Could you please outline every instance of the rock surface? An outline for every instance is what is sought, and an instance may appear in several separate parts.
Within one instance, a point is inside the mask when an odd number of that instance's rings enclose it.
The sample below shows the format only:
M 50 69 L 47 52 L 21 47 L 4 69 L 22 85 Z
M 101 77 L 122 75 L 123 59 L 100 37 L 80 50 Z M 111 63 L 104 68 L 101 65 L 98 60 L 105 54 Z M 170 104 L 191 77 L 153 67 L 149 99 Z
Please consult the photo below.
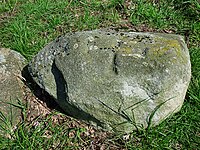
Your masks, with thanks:
M 18 53 L 12 50 L 4 48 L 0 48 L 0 113 L 0 127 L 8 127 L 10 124 L 10 127 L 17 124 L 20 120 L 21 112 L 21 110 L 17 107 L 13 105 L 18 105 L 18 102 L 23 100 L 23 83 L 20 78 L 21 76 L 21 72 L 24 66 L 25 66 L 26 59 Z M 7 124 L 5 122 L 6 120 Z M 6 118 L 3 117 L 5 116 Z
M 84 120 L 107 130 L 111 130 L 117 132 L 130 132 L 136 128 L 154 126 L 158 124 L 172 114 L 180 110 L 184 100 L 191 76 L 191 70 L 189 53 L 182 36 L 177 35 L 154 33 L 118 32 L 110 30 L 95 30 L 93 31 L 79 32 L 67 34 L 58 38 L 49 44 L 35 56 L 29 64 L 29 70 L 31 75 L 38 85 L 52 95 L 60 106 L 69 114 L 77 118 Z

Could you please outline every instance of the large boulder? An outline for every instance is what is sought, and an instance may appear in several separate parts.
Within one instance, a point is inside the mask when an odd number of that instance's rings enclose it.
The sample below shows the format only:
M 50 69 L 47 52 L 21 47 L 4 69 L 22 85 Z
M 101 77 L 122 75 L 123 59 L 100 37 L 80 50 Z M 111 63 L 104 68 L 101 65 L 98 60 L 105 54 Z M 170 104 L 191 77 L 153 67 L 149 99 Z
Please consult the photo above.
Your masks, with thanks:
M 0 129 L 2 132 L 2 129 L 11 128 L 19 122 L 21 118 L 21 112 L 20 105 L 19 103 L 23 101 L 23 83 L 21 80 L 21 72 L 26 62 L 25 58 L 18 53 L 18 52 L 8 49 L 4 48 L 0 48 Z
M 191 76 L 191 70 L 189 53 L 182 36 L 177 35 L 153 33 L 118 32 L 110 30 L 95 30 L 82 32 L 70 33 L 60 37 L 50 43 L 35 56 L 29 64 L 29 70 L 33 78 L 39 86 L 47 91 L 67 113 L 77 118 L 82 119 L 108 130 L 120 132 L 129 132 L 140 127 L 148 127 L 157 125 L 162 121 L 172 114 L 180 110 L 184 100 Z

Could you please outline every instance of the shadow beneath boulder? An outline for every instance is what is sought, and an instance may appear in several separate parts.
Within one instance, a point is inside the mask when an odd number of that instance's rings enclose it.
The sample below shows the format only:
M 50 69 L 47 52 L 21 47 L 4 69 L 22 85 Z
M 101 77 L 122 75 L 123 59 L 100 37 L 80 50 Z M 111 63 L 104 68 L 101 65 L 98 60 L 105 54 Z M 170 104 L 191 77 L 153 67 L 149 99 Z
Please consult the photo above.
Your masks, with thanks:
M 31 76 L 28 70 L 28 65 L 24 67 L 22 71 L 22 76 L 25 78 L 26 82 L 25 80 L 25 85 L 29 87 L 29 88 L 33 93 L 36 97 L 45 103 L 49 109 L 53 110 L 54 109 L 62 113 L 64 113 L 64 111 L 62 109 L 57 103 L 54 98 L 50 95 L 35 82 Z
M 59 101 L 59 102 L 61 106 L 65 111 L 69 115 L 77 119 L 88 121 L 92 121 L 97 123 L 98 126 L 102 126 L 104 124 L 91 115 L 85 112 L 76 106 L 71 103 L 70 104 L 69 98 L 67 94 L 68 92 L 68 88 L 67 83 L 62 73 L 57 67 L 54 60 L 52 65 L 52 69 L 51 70 L 54 77 L 56 83 L 57 101 Z
M 59 101 L 60 105 L 59 106 L 55 99 L 55 98 L 48 93 L 43 89 L 35 82 L 30 74 L 28 69 L 28 65 L 25 67 L 24 68 L 22 72 L 22 76 L 26 79 L 26 83 L 25 83 L 31 90 L 35 96 L 45 103 L 50 110 L 54 109 L 69 116 L 73 117 L 80 120 L 84 120 L 88 122 L 90 121 L 94 122 L 99 126 L 103 127 L 103 123 L 91 115 L 85 112 L 79 108 L 69 102 L 69 98 L 67 94 L 68 89 L 67 84 L 62 74 L 55 64 L 55 62 L 53 62 L 52 66 L 51 71 L 54 77 L 56 83 L 57 101 Z

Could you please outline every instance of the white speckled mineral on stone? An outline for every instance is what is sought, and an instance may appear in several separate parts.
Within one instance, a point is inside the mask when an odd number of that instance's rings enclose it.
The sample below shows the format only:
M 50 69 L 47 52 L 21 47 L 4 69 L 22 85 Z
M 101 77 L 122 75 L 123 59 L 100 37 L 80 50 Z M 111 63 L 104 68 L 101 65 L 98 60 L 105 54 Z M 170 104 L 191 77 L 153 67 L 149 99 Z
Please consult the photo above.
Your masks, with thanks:
M 0 55 L 0 63 L 2 63 L 6 62 L 6 60 L 4 56 L 5 55 Z

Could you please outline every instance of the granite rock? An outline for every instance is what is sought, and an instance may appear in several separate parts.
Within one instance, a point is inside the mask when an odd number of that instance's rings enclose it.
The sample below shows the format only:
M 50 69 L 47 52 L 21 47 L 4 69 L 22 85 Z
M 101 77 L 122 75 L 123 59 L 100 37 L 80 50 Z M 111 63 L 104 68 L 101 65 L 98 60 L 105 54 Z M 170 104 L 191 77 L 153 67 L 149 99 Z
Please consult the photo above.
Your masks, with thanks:
M 182 36 L 170 34 L 152 33 L 120 32 L 104 29 L 99 30 L 69 33 L 59 37 L 50 43 L 39 52 L 32 60 L 29 64 L 29 70 L 31 75 L 37 84 L 52 96 L 65 112 L 75 117 L 86 121 L 91 124 L 96 125 L 106 130 L 127 133 L 140 127 L 144 128 L 157 125 L 171 115 L 179 111 L 183 103 L 190 80 L 191 76 L 191 69 L 189 53 L 186 45 Z

